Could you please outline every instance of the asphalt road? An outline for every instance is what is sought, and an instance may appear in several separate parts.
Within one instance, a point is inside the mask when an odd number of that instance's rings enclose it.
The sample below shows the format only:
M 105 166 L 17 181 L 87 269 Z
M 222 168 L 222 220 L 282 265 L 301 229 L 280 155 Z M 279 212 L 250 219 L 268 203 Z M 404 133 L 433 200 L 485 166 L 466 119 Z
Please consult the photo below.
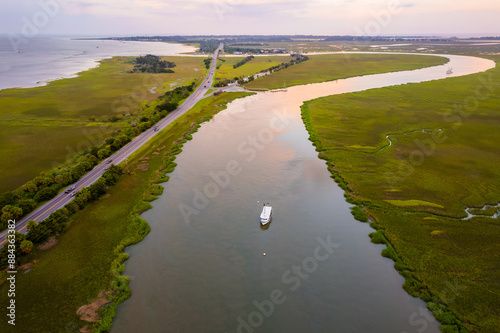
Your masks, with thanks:
M 85 187 L 89 186 L 99 179 L 106 170 L 105 168 L 109 165 L 108 161 L 111 160 L 113 164 L 119 164 L 125 160 L 132 154 L 160 131 L 195 105 L 198 101 L 202 99 L 207 91 L 211 88 L 213 82 L 215 69 L 219 52 L 223 47 L 223 42 L 215 52 L 207 75 L 200 86 L 176 109 L 156 124 L 159 130 L 155 132 L 154 127 L 149 129 L 138 136 L 106 160 L 84 175 L 81 179 L 74 183 L 75 189 L 70 193 L 66 193 L 62 192 L 52 199 L 28 215 L 16 222 L 15 230 L 19 232 L 26 233 L 26 225 L 28 221 L 32 220 L 40 222 L 49 217 L 51 213 L 63 207 L 73 200 L 71 193 L 75 193 Z M 6 241 L 7 230 L 0 233 L 0 248 Z

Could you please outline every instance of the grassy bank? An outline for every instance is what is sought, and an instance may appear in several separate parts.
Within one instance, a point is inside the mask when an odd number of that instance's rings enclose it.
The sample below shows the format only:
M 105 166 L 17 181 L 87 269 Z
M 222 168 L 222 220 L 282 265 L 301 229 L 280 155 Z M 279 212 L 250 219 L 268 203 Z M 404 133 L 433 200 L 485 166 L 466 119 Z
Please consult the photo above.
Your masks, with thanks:
M 288 62 L 293 58 L 288 55 L 281 56 L 259 56 L 254 58 L 243 65 L 236 68 L 232 67 L 241 61 L 246 57 L 227 57 L 219 58 L 225 61 L 219 60 L 218 65 L 221 65 L 216 72 L 216 76 L 215 77 L 216 81 L 221 79 L 234 80 L 235 77 L 244 77 L 257 74 L 262 71 L 285 62 Z
M 225 93 L 214 98 L 208 98 L 201 101 L 191 110 L 157 135 L 128 161 L 129 175 L 123 175 L 117 184 L 110 188 L 107 194 L 97 202 L 91 204 L 71 217 L 69 229 L 58 238 L 58 245 L 47 251 L 36 250 L 27 259 L 31 261 L 38 260 L 27 274 L 18 273 L 16 299 L 18 311 L 16 315 L 16 331 L 29 332 L 77 332 L 84 324 L 76 314 L 76 310 L 81 306 L 92 302 L 102 290 L 117 289 L 122 292 L 110 297 L 123 299 L 129 295 L 126 279 L 117 275 L 123 268 L 120 263 L 126 256 L 117 251 L 123 242 L 138 241 L 147 231 L 137 214 L 150 207 L 148 201 L 153 200 L 161 191 L 156 182 L 168 180 L 164 173 L 173 169 L 172 158 L 173 154 L 180 152 L 179 144 L 186 133 L 195 130 L 197 123 L 210 119 L 212 115 L 222 110 L 229 101 L 249 94 L 243 93 Z M 115 306 L 107 306 L 104 310 L 105 319 L 102 326 L 110 325 Z M 5 304 L 7 284 L 0 286 L 1 304 Z M 0 321 L 0 330 L 8 332 L 6 321 Z
M 329 55 L 311 55 L 309 60 L 291 67 L 284 71 L 280 71 L 270 76 L 266 76 L 255 80 L 245 86 L 250 89 L 271 89 L 282 88 L 284 82 L 289 86 L 330 81 L 343 78 L 364 75 L 386 72 L 409 70 L 444 64 L 448 61 L 446 58 L 415 55 L 366 54 L 331 54 Z
M 355 41 L 351 40 L 326 40 L 296 39 L 292 41 L 284 42 L 266 42 L 261 48 L 271 50 L 278 48 L 284 48 L 288 51 L 301 52 L 307 55 L 308 52 L 329 52 L 352 51 L 411 52 L 413 53 L 456 54 L 478 55 L 493 54 L 500 52 L 500 46 L 493 41 L 490 43 L 479 42 L 475 40 L 445 41 L 438 41 L 434 40 L 426 41 L 425 40 L 419 41 L 404 42 L 400 41 L 380 41 L 365 39 L 364 38 Z M 259 46 L 254 45 L 244 46 L 242 42 L 237 47 L 244 49 L 254 49 Z M 231 43 L 227 43 L 228 46 L 231 47 Z
M 133 67 L 129 62 L 131 58 L 116 57 L 111 59 L 103 60 L 98 68 L 83 72 L 76 78 L 57 80 L 42 87 L 23 89 L 8 89 L 0 91 L 0 121 L 2 125 L 0 131 L 0 163 L 2 167 L 0 171 L 0 193 L 14 189 L 31 179 L 74 156 L 80 151 L 100 142 L 113 131 L 121 128 L 124 124 L 137 121 L 142 106 L 154 100 L 160 93 L 173 87 L 187 84 L 205 75 L 202 59 L 189 57 L 169 57 L 164 59 L 176 62 L 175 73 L 166 74 L 128 73 Z
M 347 200 L 357 204 L 376 221 L 372 226 L 379 230 L 371 236 L 374 242 L 389 244 L 382 254 L 396 261 L 395 266 L 406 279 L 404 287 L 408 292 L 429 302 L 428 306 L 443 324 L 441 328 L 444 332 L 497 332 L 500 327 L 500 241 L 500 219 L 477 217 L 467 220 L 459 220 L 466 216 L 465 208 L 500 203 L 500 152 L 498 144 L 500 140 L 500 67 L 484 73 L 443 80 L 385 88 L 327 97 L 307 102 L 303 107 L 303 119 L 321 158 L 325 159 L 333 177 L 346 191 Z M 500 61 L 498 56 L 492 60 Z

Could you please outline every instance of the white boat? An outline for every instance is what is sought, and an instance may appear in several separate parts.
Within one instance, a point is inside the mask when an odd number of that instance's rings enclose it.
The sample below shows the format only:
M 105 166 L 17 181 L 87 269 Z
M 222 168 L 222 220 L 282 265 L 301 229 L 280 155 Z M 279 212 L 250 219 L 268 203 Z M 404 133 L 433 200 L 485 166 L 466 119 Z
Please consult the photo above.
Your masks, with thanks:
M 447 70 L 446 74 L 451 75 L 449 74 L 453 74 L 453 71 L 451 67 Z
M 270 206 L 266 206 L 266 204 L 264 204 L 262 212 L 260 216 L 260 221 L 262 225 L 266 225 L 267 224 L 271 221 L 272 215 L 272 207 Z

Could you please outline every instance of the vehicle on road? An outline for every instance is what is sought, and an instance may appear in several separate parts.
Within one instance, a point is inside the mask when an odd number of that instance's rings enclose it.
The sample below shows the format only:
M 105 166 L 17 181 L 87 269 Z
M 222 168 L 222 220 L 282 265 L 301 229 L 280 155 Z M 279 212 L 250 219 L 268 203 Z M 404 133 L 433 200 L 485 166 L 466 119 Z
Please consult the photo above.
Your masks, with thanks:
M 25 223 L 30 219 L 42 221 L 59 208 L 70 202 L 78 192 L 75 185 L 72 185 L 63 190 L 62 192 L 70 195 L 61 194 L 43 204 L 38 210 L 20 220 L 16 225 L 16 230 L 20 232 L 26 233 Z M 87 173 L 84 177 L 86 184 L 92 184 L 104 174 L 104 169 L 107 170 L 112 166 L 113 159 L 118 160 L 126 159 L 129 155 L 133 153 L 147 141 L 140 137 L 132 139 L 133 144 L 122 148 L 104 162 L 97 165 L 92 172 Z M 172 112 L 173 116 L 169 119 L 165 119 L 164 124 L 169 124 L 189 110 L 198 101 L 205 97 L 199 93 L 203 91 L 202 85 L 210 86 L 211 80 L 206 80 L 206 82 L 201 84 L 195 92 L 177 109 Z M 6 243 L 7 231 L 0 232 L 0 248 Z M 217 58 L 217 51 L 214 55 L 215 59 Z M 219 47 L 223 48 L 223 42 Z M 149 133 L 143 133 L 145 137 Z M 215 73 L 212 69 L 211 74 Z
M 74 185 L 72 185 L 68 187 L 64 192 L 65 193 L 69 193 L 75 189 L 77 187 Z

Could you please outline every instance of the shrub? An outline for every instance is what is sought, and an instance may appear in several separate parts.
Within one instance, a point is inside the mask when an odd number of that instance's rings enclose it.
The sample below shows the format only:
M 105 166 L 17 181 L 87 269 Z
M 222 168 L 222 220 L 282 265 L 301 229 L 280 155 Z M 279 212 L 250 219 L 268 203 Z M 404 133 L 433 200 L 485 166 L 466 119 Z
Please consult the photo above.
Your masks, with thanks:
M 20 245 L 21 250 L 25 253 L 29 253 L 31 252 L 33 248 L 33 244 L 32 242 L 28 240 L 24 240 Z
M 360 206 L 355 206 L 351 208 L 351 213 L 357 221 L 366 222 L 368 221 L 368 216 L 365 214 Z
M 386 241 L 381 231 L 377 231 L 369 234 L 370 239 L 371 237 L 371 242 L 377 244 L 386 244 Z
M 34 197 L 34 201 L 38 202 L 42 202 L 50 199 L 56 195 L 55 191 L 53 189 L 49 188 L 46 187 L 37 192 L 37 193 Z

